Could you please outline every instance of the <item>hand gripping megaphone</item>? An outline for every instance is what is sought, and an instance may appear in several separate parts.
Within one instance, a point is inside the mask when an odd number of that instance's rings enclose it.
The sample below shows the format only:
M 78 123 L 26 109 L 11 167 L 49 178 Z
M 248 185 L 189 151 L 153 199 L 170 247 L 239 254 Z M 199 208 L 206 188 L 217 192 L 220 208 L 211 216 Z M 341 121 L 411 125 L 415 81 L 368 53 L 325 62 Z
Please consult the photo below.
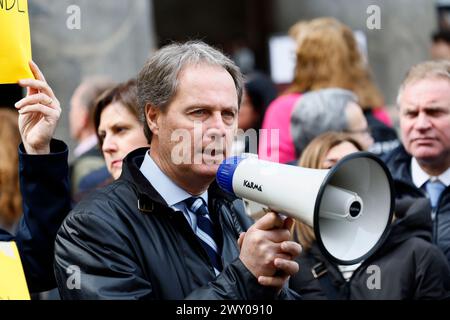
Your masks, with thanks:
M 317 243 L 326 257 L 337 264 L 344 265 L 355 264 L 367 259 L 382 245 L 388 234 L 388 228 L 392 220 L 394 205 L 394 197 L 392 177 L 383 162 L 372 154 L 365 152 L 358 152 L 345 157 L 330 170 L 310 169 L 264 161 L 252 156 L 235 157 L 225 160 L 218 169 L 217 182 L 222 189 L 241 198 L 247 199 L 267 206 L 274 211 L 302 221 L 314 229 Z

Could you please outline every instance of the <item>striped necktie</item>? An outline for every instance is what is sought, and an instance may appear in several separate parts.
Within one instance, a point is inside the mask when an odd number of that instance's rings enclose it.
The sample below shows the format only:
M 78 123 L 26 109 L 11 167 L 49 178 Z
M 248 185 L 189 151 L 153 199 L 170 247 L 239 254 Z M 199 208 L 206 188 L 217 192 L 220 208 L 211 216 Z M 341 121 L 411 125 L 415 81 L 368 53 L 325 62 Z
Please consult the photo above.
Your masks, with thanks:
M 217 276 L 222 270 L 222 264 L 220 254 L 220 250 L 215 239 L 218 239 L 218 235 L 213 226 L 207 207 L 204 202 L 202 198 L 194 197 L 184 200 L 189 210 L 197 216 L 197 227 L 196 234 L 202 246 L 206 251 L 215 270 Z

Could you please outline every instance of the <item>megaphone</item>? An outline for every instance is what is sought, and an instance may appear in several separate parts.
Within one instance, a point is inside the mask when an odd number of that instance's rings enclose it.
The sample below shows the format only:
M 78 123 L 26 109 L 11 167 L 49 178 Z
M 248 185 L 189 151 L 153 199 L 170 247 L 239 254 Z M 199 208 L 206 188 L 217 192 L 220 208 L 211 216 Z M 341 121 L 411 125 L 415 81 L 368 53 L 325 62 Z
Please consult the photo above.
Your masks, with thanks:
M 313 228 L 317 242 L 323 254 L 330 260 L 339 265 L 352 265 L 367 259 L 382 245 L 388 235 L 388 230 L 393 217 L 394 205 L 394 197 L 392 177 L 383 162 L 371 153 L 359 152 L 345 157 L 329 170 L 310 169 L 264 161 L 252 156 L 234 157 L 226 160 L 220 165 L 217 176 L 217 182 L 222 189 L 241 198 L 250 200 L 267 206 L 274 211 L 302 221 Z

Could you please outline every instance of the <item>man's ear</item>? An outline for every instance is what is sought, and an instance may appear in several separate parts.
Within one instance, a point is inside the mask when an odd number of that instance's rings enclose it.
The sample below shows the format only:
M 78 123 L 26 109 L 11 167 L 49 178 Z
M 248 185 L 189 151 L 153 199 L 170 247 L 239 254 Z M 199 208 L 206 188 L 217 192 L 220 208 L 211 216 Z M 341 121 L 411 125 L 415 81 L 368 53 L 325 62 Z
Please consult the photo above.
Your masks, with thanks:
M 77 113 L 79 114 L 78 117 L 79 120 L 82 124 L 83 129 L 90 128 L 91 125 L 93 128 L 94 124 L 90 122 L 90 116 L 88 111 L 87 108 L 83 108 Z
M 147 104 L 145 109 L 146 119 L 146 120 L 151 132 L 154 134 L 152 135 L 157 135 L 159 131 L 159 120 L 161 113 L 161 109 L 151 104 Z

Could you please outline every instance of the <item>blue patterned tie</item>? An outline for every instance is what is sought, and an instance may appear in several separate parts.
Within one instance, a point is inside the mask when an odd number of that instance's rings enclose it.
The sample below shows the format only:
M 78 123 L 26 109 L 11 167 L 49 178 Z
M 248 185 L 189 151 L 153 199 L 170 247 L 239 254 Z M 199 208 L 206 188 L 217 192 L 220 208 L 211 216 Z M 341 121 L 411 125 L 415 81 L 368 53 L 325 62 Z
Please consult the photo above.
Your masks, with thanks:
M 185 201 L 189 210 L 194 213 L 197 217 L 197 227 L 196 234 L 203 248 L 204 248 L 208 255 L 217 275 L 222 271 L 222 264 L 220 254 L 220 250 L 215 239 L 218 239 L 217 235 L 213 226 L 207 207 L 204 203 L 203 198 L 190 198 Z
M 438 203 L 440 196 L 445 189 L 446 187 L 443 183 L 438 180 L 434 181 L 429 181 L 427 182 L 426 187 L 427 192 L 430 198 L 432 209 L 436 209 L 439 203 Z

